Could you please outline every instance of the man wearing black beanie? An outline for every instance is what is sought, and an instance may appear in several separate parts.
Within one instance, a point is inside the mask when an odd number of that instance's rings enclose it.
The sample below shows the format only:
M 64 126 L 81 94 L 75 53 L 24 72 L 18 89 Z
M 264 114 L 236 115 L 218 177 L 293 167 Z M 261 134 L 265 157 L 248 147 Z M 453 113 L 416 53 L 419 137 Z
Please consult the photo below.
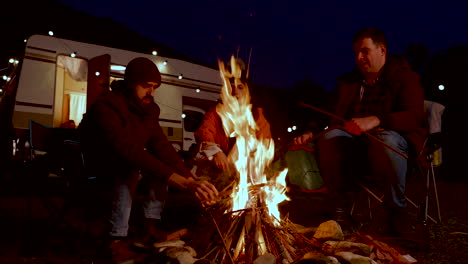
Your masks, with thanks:
M 144 202 L 144 216 L 149 228 L 146 232 L 151 233 L 151 223 L 156 223 L 161 217 L 162 206 L 167 195 L 167 189 L 168 185 L 190 192 L 200 200 L 207 203 L 213 203 L 218 195 L 216 188 L 210 183 L 206 181 L 198 181 L 194 179 L 189 169 L 185 167 L 183 161 L 165 135 L 159 123 L 160 108 L 154 101 L 154 91 L 161 85 L 161 75 L 155 64 L 149 59 L 141 57 L 134 59 L 128 63 L 123 80 L 112 84 L 112 91 L 105 91 L 89 109 L 80 125 L 83 149 L 87 169 L 102 181 L 105 186 L 109 186 L 111 195 L 108 238 L 106 247 L 114 263 L 130 263 L 135 256 L 128 249 L 128 225 L 133 198 L 138 184 L 144 180 L 148 195 Z

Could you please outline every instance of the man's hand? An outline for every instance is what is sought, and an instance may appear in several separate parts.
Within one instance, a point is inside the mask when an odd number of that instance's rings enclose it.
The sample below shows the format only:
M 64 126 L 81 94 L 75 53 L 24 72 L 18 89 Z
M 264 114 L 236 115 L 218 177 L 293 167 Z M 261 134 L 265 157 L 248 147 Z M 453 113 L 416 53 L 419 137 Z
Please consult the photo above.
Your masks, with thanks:
M 299 145 L 307 144 L 313 137 L 313 133 L 308 131 L 308 132 L 303 133 L 302 135 L 294 138 L 294 144 Z
M 195 194 L 195 195 L 202 203 L 203 204 L 208 205 L 212 205 L 216 203 L 219 194 L 215 186 L 209 182 L 205 180 L 196 180 L 193 178 L 189 178 L 189 180 L 188 189 Z
M 196 180 L 192 177 L 186 178 L 178 174 L 174 173 L 169 177 L 168 181 L 170 184 L 180 189 L 187 190 L 192 193 L 203 203 L 209 205 L 216 203 L 218 195 L 218 191 L 217 191 L 216 187 L 209 182 L 205 180 Z
M 213 160 L 216 166 L 226 172 L 229 172 L 230 168 L 228 159 L 224 152 L 220 151 L 213 155 Z
M 362 131 L 354 120 L 353 118 L 352 120 L 345 122 L 344 125 L 343 129 L 349 133 L 353 135 L 355 135 L 359 136 L 362 132 Z
M 359 135 L 363 132 L 365 132 L 373 129 L 379 126 L 380 124 L 380 120 L 375 116 L 368 116 L 370 117 L 358 118 L 354 118 L 344 124 L 344 130 L 345 130 L 351 134 L 355 135 Z

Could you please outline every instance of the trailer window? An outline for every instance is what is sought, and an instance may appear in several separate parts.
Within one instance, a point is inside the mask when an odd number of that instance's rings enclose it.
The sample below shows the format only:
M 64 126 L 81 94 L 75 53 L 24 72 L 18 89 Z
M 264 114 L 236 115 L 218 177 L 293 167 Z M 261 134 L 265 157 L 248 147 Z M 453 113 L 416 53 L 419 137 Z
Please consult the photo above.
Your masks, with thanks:
M 86 110 L 87 71 L 88 65 L 86 60 L 79 58 L 74 58 L 60 54 L 57 58 L 55 99 L 54 120 L 54 126 L 68 126 L 72 121 L 77 126 L 81 121 L 83 114 Z

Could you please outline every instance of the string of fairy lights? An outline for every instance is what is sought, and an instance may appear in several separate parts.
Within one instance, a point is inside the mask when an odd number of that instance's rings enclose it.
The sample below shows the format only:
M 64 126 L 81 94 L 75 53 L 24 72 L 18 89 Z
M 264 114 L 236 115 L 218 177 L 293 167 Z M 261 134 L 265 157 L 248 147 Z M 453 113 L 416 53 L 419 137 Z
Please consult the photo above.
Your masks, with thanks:
M 171 77 L 175 77 L 179 80 L 184 79 L 184 74 L 176 69 L 174 69 L 175 65 L 169 63 L 169 60 L 161 57 L 160 61 L 156 63 L 159 68 L 163 74 Z M 11 66 L 16 67 L 20 61 L 16 58 L 9 58 L 9 67 L 0 70 L 0 74 L 4 71 L 10 70 L 7 74 L 2 75 L 2 79 L 5 81 L 4 85 L 0 86 L 0 98 L 4 93 L 4 88 L 2 88 L 7 86 L 9 81 L 11 81 L 13 72 L 15 72 L 11 70 Z M 60 41 L 67 51 L 68 55 L 73 58 L 80 58 L 78 52 L 68 45 L 66 41 L 59 38 L 55 38 Z M 111 71 L 124 72 L 126 67 L 125 66 L 112 64 L 111 67 Z M 182 110 L 166 104 L 163 102 L 159 102 L 157 103 L 175 111 L 179 112 Z M 174 75 L 167 74 L 169 65 L 171 66 L 171 72 L 180 72 Z M 55 33 L 50 30 L 47 34 L 51 37 L 55 37 Z M 152 50 L 151 53 L 154 56 L 158 56 L 158 50 Z M 200 93 L 203 91 L 199 88 L 195 88 L 195 93 Z M 216 99 L 218 98 L 208 93 L 209 97 L 213 97 L 211 98 Z M 186 116 L 183 112 L 180 117 L 185 118 Z M 100 76 L 100 72 L 95 72 L 96 76 Z M 24 43 L 27 43 L 28 39 L 24 39 Z
M 4 87 L 7 87 L 8 83 L 12 80 L 12 78 L 11 74 L 13 74 L 14 70 L 17 66 L 19 64 L 19 60 L 18 60 L 14 58 L 10 58 L 8 61 L 8 67 L 1 69 L 0 72 L 2 72 L 10 70 L 10 73 L 9 73 L 2 75 L 2 80 L 6 81 L 5 82 L 3 86 L 2 84 L 0 87 L 0 98 L 3 96 L 5 89 Z
M 0 87 L 0 100 L 5 93 L 5 90 L 12 78 L 15 71 L 14 70 L 18 65 L 20 61 L 16 58 L 9 58 L 8 63 L 8 67 L 0 69 L 0 73 L 1 78 L 4 82 Z M 168 72 L 167 68 L 169 64 L 173 68 L 173 72 L 178 72 L 180 73 L 176 75 L 172 75 L 166 74 L 169 76 L 176 77 L 180 80 L 184 79 L 184 74 L 179 71 L 174 69 L 174 65 L 169 63 L 168 59 L 162 59 L 156 64 L 163 74 Z M 78 53 L 71 48 L 66 42 L 59 38 L 56 38 L 61 41 L 62 45 L 64 45 L 68 51 L 70 57 L 75 58 L 78 56 Z M 126 67 L 121 65 L 111 65 L 111 70 L 117 71 L 124 72 Z M 180 112 L 181 110 L 166 104 L 160 100 L 158 103 L 167 108 L 175 111 Z M 295 126 L 291 126 L 287 128 L 288 133 L 294 132 L 298 128 Z M 440 91 L 444 91 L 446 87 L 442 84 L 438 84 L 437 89 Z M 158 50 L 152 50 L 151 53 L 154 56 L 158 56 Z M 54 37 L 55 33 L 51 30 L 47 32 L 49 36 Z M 195 90 L 196 94 L 201 92 L 201 88 L 196 88 Z M 186 114 L 182 112 L 181 117 L 186 119 Z M 217 97 L 210 95 L 213 99 L 217 99 Z M 24 43 L 27 43 L 28 39 L 24 39 Z M 98 72 L 94 73 L 98 76 L 101 74 Z M 3 72 L 8 72 L 5 74 L 1 75 Z
M 69 56 L 73 58 L 78 58 L 78 52 L 74 50 L 67 43 L 58 37 L 57 39 L 61 40 L 61 43 L 68 51 Z M 167 68 L 168 66 L 175 67 L 169 63 L 168 59 L 164 59 L 157 63 L 158 68 L 160 69 L 162 73 L 168 72 Z M 158 105 L 159 104 L 167 109 L 172 109 L 172 110 L 180 113 L 181 109 L 176 108 L 170 105 L 166 104 L 162 101 L 158 101 Z M 122 65 L 118 65 L 112 64 L 111 66 L 111 70 L 120 72 L 124 72 L 126 67 Z M 9 65 L 16 67 L 19 63 L 19 60 L 15 58 L 9 58 Z M 8 75 L 3 75 L 3 80 L 6 81 L 6 85 L 11 80 L 12 76 Z M 295 125 L 287 128 L 287 131 L 290 133 L 296 131 L 297 127 Z M 184 77 L 183 73 L 179 73 L 177 76 L 177 79 L 182 80 Z M 157 50 L 152 50 L 151 53 L 154 56 L 158 56 Z M 52 37 L 55 36 L 54 31 L 49 31 L 48 35 Z M 182 111 L 183 112 L 179 115 L 184 119 L 188 116 Z M 0 90 L 0 99 L 3 94 L 3 90 L 1 85 Z M 202 89 L 196 88 L 195 91 L 196 93 L 200 93 Z M 1 71 L 10 69 L 12 67 L 8 67 L 0 70 Z M 96 76 L 100 76 L 100 72 L 95 72 Z M 27 39 L 24 39 L 24 42 L 27 43 Z M 209 94 L 215 99 L 217 98 Z

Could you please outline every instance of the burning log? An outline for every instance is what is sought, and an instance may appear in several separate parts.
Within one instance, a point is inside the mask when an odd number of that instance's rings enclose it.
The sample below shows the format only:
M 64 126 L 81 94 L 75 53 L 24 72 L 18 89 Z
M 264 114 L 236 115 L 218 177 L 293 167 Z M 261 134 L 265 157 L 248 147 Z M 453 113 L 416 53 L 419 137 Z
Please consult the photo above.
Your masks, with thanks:
M 221 237 L 218 237 L 218 241 L 212 243 L 208 253 L 204 255 L 206 259 L 210 259 L 214 263 L 230 263 L 227 253 L 231 254 L 233 263 L 252 263 L 258 258 L 266 254 L 271 254 L 278 260 L 287 263 L 293 263 L 302 257 L 307 251 L 314 250 L 320 250 L 321 245 L 314 239 L 309 239 L 297 231 L 295 225 L 286 219 L 280 221 L 280 225 L 276 226 L 272 220 L 266 208 L 258 206 L 256 207 L 223 214 L 220 221 L 225 224 L 220 231 Z M 220 239 L 224 239 L 228 252 L 226 250 L 219 241 Z

